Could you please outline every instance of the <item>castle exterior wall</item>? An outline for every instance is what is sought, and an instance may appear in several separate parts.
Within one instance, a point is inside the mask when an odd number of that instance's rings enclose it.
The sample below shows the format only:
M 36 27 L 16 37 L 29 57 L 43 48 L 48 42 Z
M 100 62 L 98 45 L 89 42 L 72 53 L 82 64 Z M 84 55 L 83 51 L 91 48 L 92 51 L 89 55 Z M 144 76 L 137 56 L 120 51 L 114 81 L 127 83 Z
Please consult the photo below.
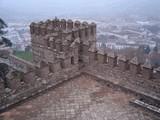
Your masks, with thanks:
M 24 60 L 13 55 L 10 55 L 9 57 L 9 61 L 10 61 L 9 65 L 16 69 L 20 70 L 24 72 L 29 72 L 27 71 L 34 70 L 35 69 L 34 64 L 31 63 Z
M 81 23 L 78 21 L 74 22 L 71 20 L 66 21 L 65 19 L 60 20 L 56 18 L 53 20 L 47 20 L 46 22 L 32 23 L 30 26 L 31 39 L 34 63 L 29 63 L 12 55 L 11 54 L 9 58 L 12 66 L 16 66 L 16 72 L 22 72 L 23 76 L 20 77 L 16 76 L 7 79 L 8 89 L 11 89 L 11 92 L 6 92 L 4 87 L 4 83 L 0 81 L 0 95 L 5 94 L 6 98 L 0 99 L 0 109 L 4 105 L 15 103 L 20 100 L 27 98 L 49 88 L 53 87 L 57 84 L 61 83 L 73 77 L 84 73 L 90 72 L 92 75 L 104 78 L 105 81 L 109 81 L 117 85 L 126 87 L 134 91 L 140 90 L 141 91 L 143 90 L 150 95 L 154 95 L 154 97 L 160 95 L 160 88 L 159 83 L 156 83 L 151 80 L 152 79 L 153 69 L 148 69 L 144 68 L 141 71 L 141 64 L 134 64 L 128 61 L 119 60 L 116 54 L 105 53 L 104 51 L 97 51 L 95 41 L 96 43 L 96 24 L 94 23 L 89 24 L 86 22 Z M 159 79 L 159 73 L 157 70 L 156 76 L 156 80 Z M 10 97 L 11 93 L 13 95 Z M 12 97 L 14 99 L 9 99 Z
M 120 71 L 116 68 L 113 68 L 107 67 L 107 63 L 106 65 L 104 64 L 99 64 L 96 62 L 95 62 L 90 65 L 90 66 L 92 70 L 96 70 L 98 74 L 99 73 L 102 73 L 103 74 L 104 72 L 105 76 L 108 76 L 108 79 L 113 80 L 115 80 L 112 82 L 119 82 L 117 83 L 123 86 L 128 86 L 130 88 L 137 90 L 137 88 L 145 90 L 156 95 L 160 94 L 160 86 L 149 80 L 148 80 L 145 78 L 140 77 L 136 76 L 136 77 L 131 75 L 131 74 L 128 73 L 130 72 L 124 72 Z M 95 73 L 94 75 L 96 75 Z

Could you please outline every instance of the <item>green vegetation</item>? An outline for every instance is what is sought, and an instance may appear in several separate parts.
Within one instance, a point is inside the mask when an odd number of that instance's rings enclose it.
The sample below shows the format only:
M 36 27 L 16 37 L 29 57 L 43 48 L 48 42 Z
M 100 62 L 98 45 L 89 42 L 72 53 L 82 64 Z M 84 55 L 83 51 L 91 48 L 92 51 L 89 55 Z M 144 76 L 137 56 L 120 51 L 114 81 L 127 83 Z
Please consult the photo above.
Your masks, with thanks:
M 17 51 L 12 54 L 14 55 L 25 60 L 29 62 L 33 62 L 33 56 L 32 52 L 28 51 Z
M 4 37 L 2 36 L 8 32 L 3 30 L 5 29 L 4 28 L 8 27 L 6 23 L 0 18 L 0 45 L 4 45 L 10 47 L 12 47 L 12 42 L 8 39 Z
M 24 78 L 24 73 L 19 71 L 14 71 L 12 74 L 14 77 L 20 79 L 21 81 L 22 82 Z

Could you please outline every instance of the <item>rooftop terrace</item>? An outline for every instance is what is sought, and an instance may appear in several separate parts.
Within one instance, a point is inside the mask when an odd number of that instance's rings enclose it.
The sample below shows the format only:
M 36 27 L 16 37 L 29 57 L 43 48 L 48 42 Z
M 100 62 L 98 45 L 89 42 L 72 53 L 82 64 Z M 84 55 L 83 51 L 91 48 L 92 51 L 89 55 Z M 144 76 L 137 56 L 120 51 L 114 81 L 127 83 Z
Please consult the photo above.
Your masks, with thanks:
M 157 120 L 154 117 L 137 108 L 130 105 L 128 101 L 136 99 L 133 95 L 124 93 L 124 92 L 114 89 L 111 88 L 104 85 L 99 82 L 93 80 L 92 78 L 83 75 L 79 77 L 67 82 L 56 88 L 46 92 L 46 93 L 31 99 L 24 103 L 19 105 L 16 107 L 8 111 L 1 114 L 0 115 L 0 119 L 3 120 L 22 120 L 20 119 L 27 120 L 62 120 L 66 119 L 73 120 Z

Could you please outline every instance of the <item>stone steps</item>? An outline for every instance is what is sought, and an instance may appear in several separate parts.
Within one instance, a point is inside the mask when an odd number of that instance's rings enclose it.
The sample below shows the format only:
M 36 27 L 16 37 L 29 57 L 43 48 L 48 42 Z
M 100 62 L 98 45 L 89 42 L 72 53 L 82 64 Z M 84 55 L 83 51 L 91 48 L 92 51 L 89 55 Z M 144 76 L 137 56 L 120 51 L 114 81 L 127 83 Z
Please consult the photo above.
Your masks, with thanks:
M 159 117 L 160 117 L 160 108 L 149 104 L 140 100 L 137 99 L 133 101 L 130 101 L 131 104 L 137 107 L 143 108 L 145 110 L 151 112 L 155 114 Z

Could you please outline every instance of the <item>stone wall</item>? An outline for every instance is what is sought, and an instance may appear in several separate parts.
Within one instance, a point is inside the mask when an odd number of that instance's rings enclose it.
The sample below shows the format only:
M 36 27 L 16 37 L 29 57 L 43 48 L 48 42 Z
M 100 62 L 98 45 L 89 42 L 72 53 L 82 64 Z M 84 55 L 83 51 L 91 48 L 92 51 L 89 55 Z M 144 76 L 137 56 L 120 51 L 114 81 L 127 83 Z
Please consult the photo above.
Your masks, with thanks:
M 11 54 L 9 57 L 9 63 L 10 61 L 9 65 L 15 69 L 25 72 L 31 71 L 35 69 L 35 68 L 34 64 L 33 64 L 22 59 Z
M 134 77 L 135 76 L 141 76 L 141 79 L 145 79 L 149 80 L 154 83 L 154 81 L 156 81 L 155 85 L 158 82 L 160 84 L 159 74 L 159 70 L 158 69 L 154 69 L 154 67 L 153 67 L 151 62 L 148 60 L 143 64 L 140 63 L 137 57 L 133 58 L 134 59 L 130 61 L 122 55 L 122 57 L 118 57 L 115 53 L 111 53 L 101 54 L 101 52 L 99 52 L 89 51 L 90 63 L 97 61 L 98 62 L 101 64 L 107 65 L 110 68 L 116 68 L 118 67 L 119 72 L 126 72 L 128 75 L 128 73 Z M 98 58 L 96 61 L 96 56 L 98 56 Z M 96 54 L 98 55 L 95 55 Z M 107 61 L 104 61 L 105 60 Z
M 5 89 L 4 82 L 0 77 L 0 96 L 4 95 Z M 1 103 L 1 99 L 0 101 Z
M 29 85 L 33 85 L 32 86 L 35 84 L 36 78 L 35 71 L 31 71 L 31 72 L 26 73 L 24 77 L 24 82 Z
M 52 73 L 48 71 L 49 66 L 47 65 L 48 66 L 38 68 L 37 67 L 35 71 L 29 72 L 24 74 L 24 78 L 23 83 L 20 79 L 13 77 L 12 79 L 8 80 L 8 84 L 10 91 L 5 91 L 3 92 L 5 93 L 0 95 L 5 96 L 5 99 L 4 97 L 0 99 L 0 110 L 5 108 L 18 102 L 36 94 L 54 86 L 58 84 L 79 74 L 78 71 L 78 65 L 72 65 L 68 68 L 62 68 Z M 39 72 L 40 70 L 40 76 L 36 76 L 37 69 Z M 1 93 L 3 89 L 4 90 L 3 88 L 1 91 Z M 1 83 L 0 85 L 2 85 Z
M 78 74 L 83 73 L 85 69 L 89 70 L 90 74 L 95 75 L 93 76 L 104 78 L 111 83 L 113 83 L 123 87 L 135 91 L 139 91 L 143 94 L 154 95 L 149 97 L 155 97 L 159 98 L 160 92 L 160 82 L 159 78 L 160 74 L 160 69 L 155 70 L 158 71 L 153 74 L 154 69 L 152 65 L 149 61 L 142 65 L 136 57 L 133 60 L 129 61 L 125 56 L 119 57 L 114 53 L 108 53 L 103 50 L 97 50 L 95 42 L 96 42 L 96 24 L 94 23 L 89 24 L 86 22 L 81 23 L 78 21 L 73 22 L 72 20 L 65 21 L 64 19 L 60 20 L 56 18 L 52 21 L 48 19 L 46 22 L 32 23 L 30 26 L 31 37 L 32 47 L 34 58 L 34 64 L 28 62 L 17 57 L 13 55 L 9 55 L 10 66 L 14 68 L 13 70 L 10 70 L 10 75 L 8 74 L 7 82 L 8 86 L 7 90 L 4 90 L 3 85 L 4 83 L 0 82 L 0 86 L 3 89 L 0 89 L 0 93 L 3 93 L 4 98 L 0 100 L 0 107 L 3 108 L 7 107 L 7 105 L 11 105 L 36 94 L 42 91 L 52 87 Z M 19 78 L 11 75 L 14 71 L 24 74 Z
M 110 88 L 120 91 L 122 91 L 128 94 L 132 94 L 136 96 L 135 97 L 141 101 L 142 101 L 154 107 L 155 107 L 159 108 L 160 106 L 160 99 L 157 97 L 151 96 L 150 93 L 146 93 L 148 94 L 144 93 L 147 91 L 143 91 L 139 89 L 132 89 L 132 87 L 128 87 L 127 85 L 121 84 L 117 84 L 116 82 L 106 78 L 106 77 L 103 76 L 103 77 L 96 74 L 94 74 L 90 72 L 83 71 L 82 74 L 86 76 L 87 77 L 91 77 L 92 79 L 97 81 L 100 82 L 108 87 L 112 87 Z M 131 104 L 134 101 L 130 101 Z M 146 107 L 148 108 L 147 105 Z M 157 110 L 158 112 L 158 109 Z
M 133 87 L 133 89 L 141 89 L 145 90 L 149 93 L 153 93 L 159 95 L 160 95 L 160 84 L 158 84 L 153 81 L 141 78 L 140 76 L 133 76 L 128 73 L 130 72 L 122 72 L 120 71 L 116 68 L 111 68 L 106 65 L 99 64 L 96 62 L 94 63 L 92 63 L 91 66 L 93 70 L 97 70 L 98 72 L 103 73 L 107 76 L 108 76 L 108 78 L 114 79 L 114 81 L 123 86 L 124 84 L 124 86 L 128 85 L 127 86 L 132 88 Z M 134 88 L 135 85 L 136 88 Z
M 42 61 L 48 62 L 49 63 L 53 63 L 54 60 L 54 62 L 57 60 L 64 59 L 68 58 L 69 54 L 73 53 L 72 51 L 75 51 L 76 48 L 78 48 L 78 53 L 74 53 L 71 57 L 70 55 L 70 58 L 74 56 L 83 56 L 83 54 L 86 54 L 91 44 L 96 41 L 96 24 L 94 23 L 88 24 L 90 23 L 77 21 L 73 22 L 72 20 L 65 21 L 64 19 L 60 20 L 56 18 L 53 20 L 47 20 L 46 22 L 42 22 L 42 21 L 38 23 L 31 23 L 30 28 L 31 36 L 32 48 L 34 56 L 34 61 L 37 65 L 38 64 Z M 85 47 L 82 54 L 83 45 L 85 44 L 89 47 Z M 82 60 L 84 58 L 83 62 L 84 61 L 89 62 L 87 61 L 86 61 L 85 57 L 81 57 Z M 64 57 L 62 59 L 61 54 L 64 53 Z M 65 62 L 68 60 L 64 60 Z

